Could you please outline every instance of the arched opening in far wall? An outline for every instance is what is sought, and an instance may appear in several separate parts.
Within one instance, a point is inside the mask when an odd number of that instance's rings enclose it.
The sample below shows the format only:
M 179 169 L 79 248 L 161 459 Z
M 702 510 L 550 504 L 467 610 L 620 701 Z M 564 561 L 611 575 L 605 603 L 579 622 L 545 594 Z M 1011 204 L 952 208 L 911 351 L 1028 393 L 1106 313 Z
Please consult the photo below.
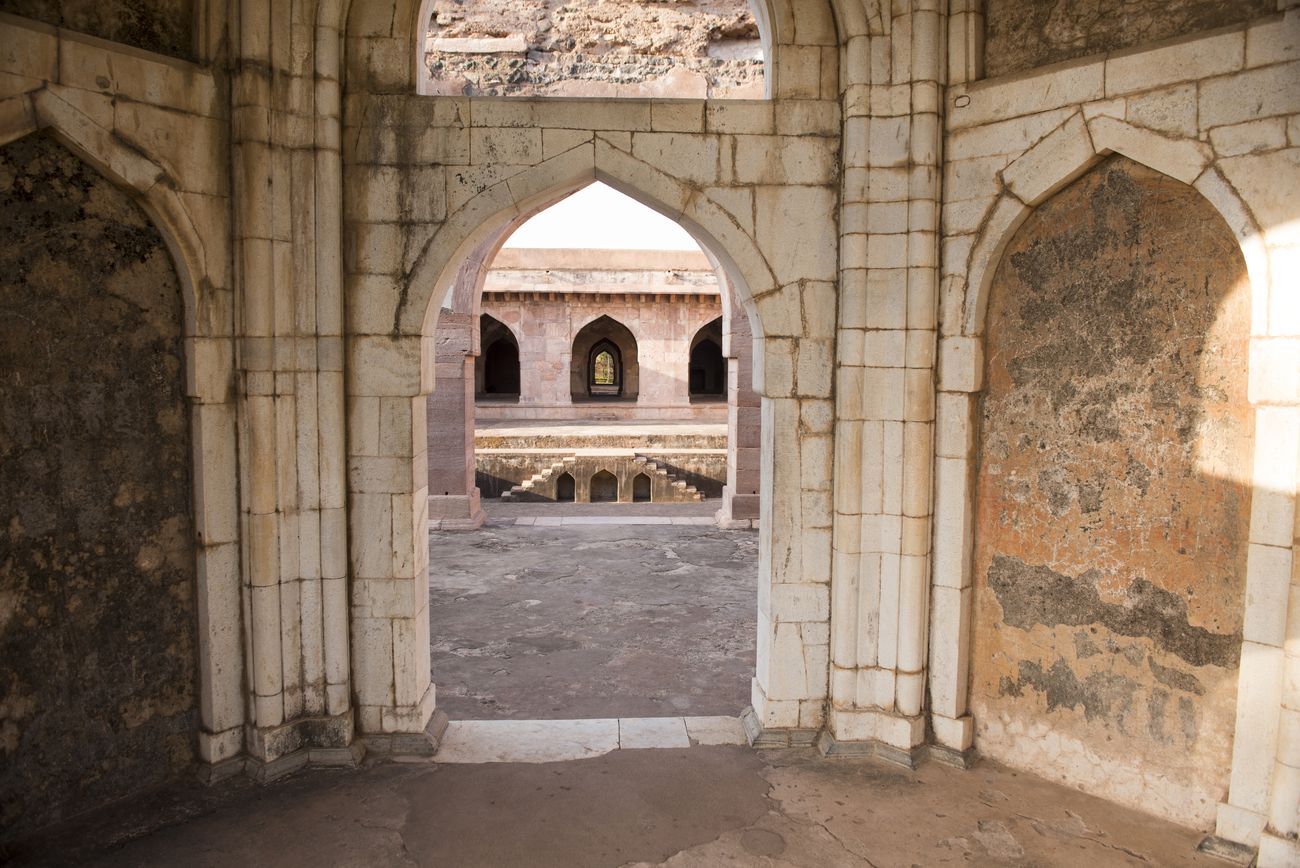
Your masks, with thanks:
M 616 400 L 636 402 L 640 380 L 636 338 L 626 326 L 610 317 L 602 315 L 581 329 L 574 338 L 572 351 L 571 394 L 575 402 L 590 400 Z
M 532 218 L 558 211 L 559 238 L 548 238 L 527 221 L 494 249 L 482 249 L 478 271 L 462 270 L 447 294 L 439 324 L 460 325 L 459 305 L 481 323 L 501 323 L 501 329 L 482 327 L 478 354 L 485 357 L 499 334 L 515 335 L 520 361 L 519 401 L 509 406 L 482 394 L 467 410 L 475 437 L 475 467 L 483 511 L 492 521 L 493 546 L 466 546 L 460 534 L 436 532 L 431 541 L 446 572 L 431 568 L 430 634 L 438 637 L 431 665 L 441 704 L 452 718 L 737 714 L 748 704 L 754 662 L 756 538 L 752 525 L 719 530 L 714 518 L 727 476 L 729 433 L 725 390 L 715 406 L 694 406 L 685 370 L 695 336 L 712 335 L 720 357 L 724 309 L 749 324 L 745 306 L 722 298 L 734 288 L 692 238 L 673 223 L 675 246 L 634 246 L 654 233 L 625 231 L 612 239 L 575 231 L 586 221 L 596 229 L 629 223 L 609 203 L 623 195 L 605 187 L 596 207 L 562 212 L 581 192 Z M 461 642 L 495 642 L 524 624 L 474 623 L 475 611 L 497 593 L 543 601 L 517 613 L 534 620 L 543 612 L 592 655 L 573 657 L 660 660 L 630 673 L 613 666 L 565 672 L 563 683 L 542 678 L 540 657 L 504 664 L 491 654 L 457 654 Z M 598 571 L 633 620 L 676 607 L 701 594 L 717 601 L 706 628 L 682 617 L 683 630 L 667 632 L 650 647 L 630 648 L 628 632 L 598 630 L 600 619 L 577 619 L 571 585 Z M 454 584 L 464 575 L 493 575 L 504 548 L 509 555 L 511 586 L 488 583 L 482 596 L 460 594 Z M 691 582 L 670 587 L 666 598 L 651 600 L 666 590 L 652 579 L 676 557 L 701 560 Z M 623 521 L 638 522 L 639 556 L 613 561 Z M 429 418 L 431 471 L 438 449 L 433 415 Z M 686 658 L 692 664 L 667 678 L 668 661 Z M 735 343 L 750 351 L 752 326 Z M 435 341 L 437 347 L 474 347 L 448 339 Z M 450 377 L 444 381 L 460 396 L 462 387 Z
M 480 343 L 481 351 L 476 364 L 476 399 L 518 400 L 520 395 L 520 362 L 518 341 L 507 326 L 488 314 L 482 314 L 480 318 Z

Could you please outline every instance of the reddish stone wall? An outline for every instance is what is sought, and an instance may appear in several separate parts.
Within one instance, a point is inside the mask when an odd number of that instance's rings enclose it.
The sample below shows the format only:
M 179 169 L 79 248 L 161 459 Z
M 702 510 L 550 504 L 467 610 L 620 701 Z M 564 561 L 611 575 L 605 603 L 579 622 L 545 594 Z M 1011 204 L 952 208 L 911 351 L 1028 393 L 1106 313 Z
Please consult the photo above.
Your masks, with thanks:
M 1053 0 L 988 0 L 985 12 L 986 28 L 986 73 L 991 76 L 1007 74 L 1086 55 L 1139 46 L 1166 39 L 1231 24 L 1275 12 L 1276 4 L 1270 0 Z
M 996 273 L 989 302 L 977 510 L 975 620 L 972 697 L 980 750 L 1170 816 L 1204 824 L 1226 789 L 1233 731 L 1236 675 L 1241 636 L 1253 422 L 1246 394 L 1249 303 L 1243 259 L 1225 223 L 1194 190 L 1124 158 L 1113 157 L 1037 209 L 1011 242 Z
M 183 392 L 182 291 L 161 235 L 128 196 L 50 139 L 35 135 L 0 148 L 0 529 L 0 841 L 103 803 L 120 799 L 170 778 L 192 763 L 195 719 L 195 650 L 194 558 L 187 408 Z
M 690 397 L 688 372 L 691 342 L 700 329 L 723 313 L 717 276 L 702 253 L 644 251 L 591 251 L 507 249 L 499 255 L 484 283 L 481 311 L 507 325 L 518 343 L 521 383 L 519 402 L 478 401 L 476 413 L 479 420 L 602 418 L 725 421 L 725 400 Z M 631 332 L 636 357 L 625 359 L 627 401 L 574 401 L 573 394 L 584 389 L 587 343 L 579 338 L 585 326 L 607 316 Z

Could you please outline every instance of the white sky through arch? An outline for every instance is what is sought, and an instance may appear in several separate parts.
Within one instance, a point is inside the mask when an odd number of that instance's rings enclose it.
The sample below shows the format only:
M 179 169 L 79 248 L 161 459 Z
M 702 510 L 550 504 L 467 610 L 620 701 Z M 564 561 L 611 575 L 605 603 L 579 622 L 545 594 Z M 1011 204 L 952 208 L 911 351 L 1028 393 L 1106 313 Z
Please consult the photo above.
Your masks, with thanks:
M 698 244 L 679 224 L 603 183 L 596 182 L 532 217 L 518 228 L 503 244 L 508 248 L 581 248 L 649 250 L 700 250 Z

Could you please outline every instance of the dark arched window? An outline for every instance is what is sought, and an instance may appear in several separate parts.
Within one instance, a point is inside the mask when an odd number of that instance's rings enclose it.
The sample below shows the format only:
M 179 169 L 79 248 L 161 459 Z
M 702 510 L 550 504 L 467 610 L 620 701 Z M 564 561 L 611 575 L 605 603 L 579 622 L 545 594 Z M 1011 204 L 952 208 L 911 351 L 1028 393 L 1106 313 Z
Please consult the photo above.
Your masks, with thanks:
M 722 397 L 726 395 L 727 387 L 727 366 L 721 347 L 722 320 L 718 318 L 707 324 L 699 330 L 692 341 L 689 358 L 688 371 L 688 382 L 690 397 Z
M 652 499 L 652 485 L 651 480 L 646 474 L 641 473 L 634 478 L 632 484 L 632 500 L 635 502 L 650 502 Z
M 574 502 L 576 489 L 574 476 L 566 472 L 562 474 L 557 478 L 556 487 L 556 502 Z
M 484 352 L 484 369 L 483 392 L 489 395 L 509 395 L 518 396 L 520 389 L 519 349 L 508 339 L 501 338 L 492 343 Z
M 600 397 L 616 397 L 622 394 L 623 383 L 621 353 L 619 349 L 611 340 L 600 340 L 590 351 L 588 367 L 588 391 L 590 395 Z
M 480 319 L 480 352 L 475 361 L 476 397 L 496 400 L 519 401 L 521 388 L 519 343 L 510 328 L 499 320 L 487 314 L 481 314 Z

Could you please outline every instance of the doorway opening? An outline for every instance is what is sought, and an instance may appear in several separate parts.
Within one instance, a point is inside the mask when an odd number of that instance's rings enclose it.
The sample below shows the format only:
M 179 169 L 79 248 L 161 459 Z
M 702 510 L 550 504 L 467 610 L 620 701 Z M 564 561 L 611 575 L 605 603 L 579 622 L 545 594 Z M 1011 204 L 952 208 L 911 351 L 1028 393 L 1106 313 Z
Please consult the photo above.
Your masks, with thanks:
M 720 528 L 716 516 L 736 475 L 733 431 L 738 411 L 758 410 L 749 375 L 753 329 L 716 261 L 676 224 L 602 184 L 593 184 L 524 222 L 474 272 L 462 268 L 463 287 L 450 289 L 438 323 L 438 378 L 430 402 L 430 475 L 447 462 L 465 474 L 466 498 L 481 504 L 487 527 L 467 533 L 433 529 L 430 616 L 433 677 L 441 706 L 453 720 L 736 716 L 748 705 L 755 662 L 757 545 L 754 527 Z M 752 497 L 757 500 L 757 452 L 754 448 Z M 454 374 L 474 370 L 474 389 Z M 460 414 L 449 423 L 445 415 L 458 399 Z M 460 341 L 445 332 L 466 330 Z

